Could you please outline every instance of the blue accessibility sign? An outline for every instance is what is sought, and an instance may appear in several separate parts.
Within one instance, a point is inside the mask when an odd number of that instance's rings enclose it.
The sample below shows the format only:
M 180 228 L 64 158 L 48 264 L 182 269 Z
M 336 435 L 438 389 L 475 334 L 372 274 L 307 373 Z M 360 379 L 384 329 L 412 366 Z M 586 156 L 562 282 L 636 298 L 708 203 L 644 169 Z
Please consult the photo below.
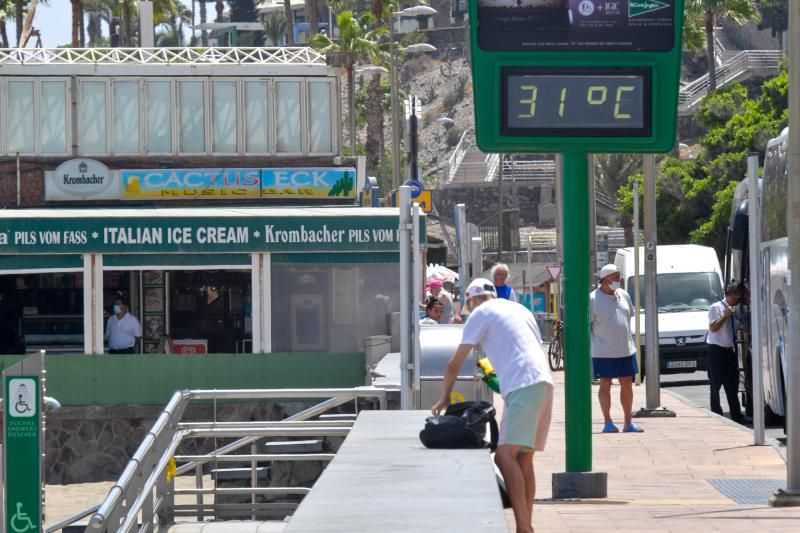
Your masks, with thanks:
M 403 185 L 411 187 L 411 199 L 417 199 L 421 194 L 424 189 L 423 185 L 420 181 L 414 180 L 408 180 Z

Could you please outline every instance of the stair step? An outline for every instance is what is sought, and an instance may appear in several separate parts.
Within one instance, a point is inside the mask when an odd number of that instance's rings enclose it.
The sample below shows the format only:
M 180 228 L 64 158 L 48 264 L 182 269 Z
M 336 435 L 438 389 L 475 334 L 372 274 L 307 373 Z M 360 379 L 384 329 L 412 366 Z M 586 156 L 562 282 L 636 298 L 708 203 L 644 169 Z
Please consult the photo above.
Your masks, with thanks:
M 211 478 L 216 481 L 245 480 L 251 480 L 253 468 L 221 468 L 210 470 Z M 257 479 L 269 479 L 269 467 L 256 467 Z
M 264 444 L 264 453 L 277 454 L 313 453 L 318 453 L 323 451 L 323 443 L 322 439 L 314 439 L 310 440 L 286 441 L 278 441 L 268 442 Z

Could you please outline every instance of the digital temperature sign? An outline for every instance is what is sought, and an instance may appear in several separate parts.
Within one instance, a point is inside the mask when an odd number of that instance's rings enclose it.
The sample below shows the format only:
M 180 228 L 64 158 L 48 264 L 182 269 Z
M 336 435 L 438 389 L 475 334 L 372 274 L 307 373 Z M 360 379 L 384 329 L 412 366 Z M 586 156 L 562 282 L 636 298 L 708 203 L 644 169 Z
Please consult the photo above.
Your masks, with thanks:
M 670 151 L 675 144 L 684 10 L 684 0 L 468 0 L 476 142 L 481 151 L 492 153 L 657 153 Z
M 541 136 L 557 137 L 594 135 L 613 136 L 649 136 L 651 131 L 650 86 L 649 70 L 643 69 L 620 71 L 582 71 L 554 69 L 521 69 L 507 68 L 502 71 L 502 111 L 501 131 L 502 135 Z

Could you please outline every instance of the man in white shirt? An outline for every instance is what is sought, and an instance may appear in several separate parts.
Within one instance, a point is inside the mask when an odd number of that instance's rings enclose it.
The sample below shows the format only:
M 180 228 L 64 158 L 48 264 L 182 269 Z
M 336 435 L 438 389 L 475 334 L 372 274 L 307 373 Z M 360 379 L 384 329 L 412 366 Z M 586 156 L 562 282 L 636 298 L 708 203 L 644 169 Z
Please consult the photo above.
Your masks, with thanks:
M 114 313 L 107 322 L 106 335 L 108 339 L 109 351 L 110 354 L 134 354 L 136 343 L 142 338 L 142 329 L 138 320 L 128 312 L 128 303 L 126 299 L 122 297 L 117 297 L 114 302 Z
M 623 432 L 643 432 L 642 428 L 632 422 L 633 378 L 639 372 L 635 354 L 636 349 L 631 337 L 630 326 L 631 317 L 635 316 L 633 304 L 627 292 L 620 288 L 621 274 L 615 265 L 607 264 L 599 272 L 600 283 L 598 288 L 590 294 L 591 320 L 591 337 L 592 359 L 594 377 L 600 380 L 598 399 L 604 419 L 603 433 L 616 433 L 620 431 L 613 421 L 610 413 L 612 380 L 617 377 L 620 387 L 620 401 L 624 416 Z
M 735 351 L 734 318 L 735 307 L 739 302 L 739 291 L 735 282 L 726 286 L 725 299 L 712 304 L 709 309 L 709 331 L 707 335 L 708 353 L 708 373 L 710 384 L 710 405 L 711 411 L 719 415 L 723 414 L 719 398 L 720 388 L 724 387 L 730 410 L 731 418 L 736 421 L 745 421 L 742 415 L 738 395 L 738 385 L 739 379 L 738 358 Z
M 541 335 L 532 313 L 520 304 L 496 297 L 495 287 L 489 280 L 478 278 L 471 282 L 465 292 L 470 313 L 464 328 L 461 343 L 446 367 L 441 398 L 431 409 L 437 415 L 450 404 L 450 396 L 460 368 L 468 355 L 479 343 L 496 371 L 502 396 L 505 402 L 495 460 L 503 475 L 514 512 L 518 532 L 532 532 L 532 514 L 535 495 L 535 477 L 533 465 L 534 451 L 544 451 L 551 418 L 553 390 L 552 379 L 541 343 Z

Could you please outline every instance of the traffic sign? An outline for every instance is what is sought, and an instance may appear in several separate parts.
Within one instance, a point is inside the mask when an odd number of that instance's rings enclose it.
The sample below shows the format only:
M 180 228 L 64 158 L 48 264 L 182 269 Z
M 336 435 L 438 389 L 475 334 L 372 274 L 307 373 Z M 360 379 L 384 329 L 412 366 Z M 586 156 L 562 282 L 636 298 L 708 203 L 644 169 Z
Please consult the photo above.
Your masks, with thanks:
M 414 200 L 420 196 L 424 190 L 424 186 L 420 181 L 414 180 L 408 180 L 403 184 L 411 188 L 411 199 Z
M 6 415 L 5 419 L 6 495 L 6 531 L 11 532 L 43 531 L 41 520 L 40 433 L 41 429 L 39 381 L 39 376 L 7 376 L 5 382 Z
M 546 268 L 548 274 L 552 282 L 557 281 L 560 274 L 561 268 L 559 265 L 547 265 Z
M 498 2 L 494 0 L 469 1 L 474 96 L 477 144 L 485 152 L 629 152 L 652 153 L 669 151 L 675 143 L 676 113 L 679 82 L 684 0 L 624 0 L 599 2 L 595 0 Z
M 432 204 L 431 191 L 427 190 L 423 190 L 418 197 L 413 200 L 414 202 L 419 203 L 420 207 L 423 212 L 428 213 L 432 211 Z

